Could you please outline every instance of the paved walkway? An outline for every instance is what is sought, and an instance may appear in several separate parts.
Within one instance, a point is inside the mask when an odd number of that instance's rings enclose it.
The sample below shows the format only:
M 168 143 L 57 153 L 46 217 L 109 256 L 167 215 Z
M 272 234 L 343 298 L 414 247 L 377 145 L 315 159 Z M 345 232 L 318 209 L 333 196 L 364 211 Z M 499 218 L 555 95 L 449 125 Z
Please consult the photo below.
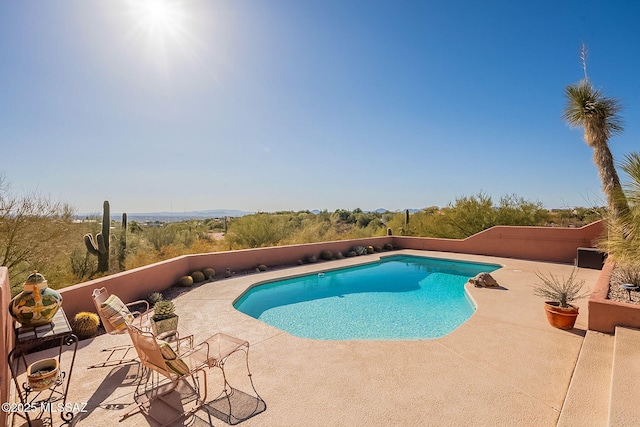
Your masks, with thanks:
M 467 289 L 477 304 L 477 311 L 469 320 L 449 335 L 435 340 L 400 341 L 322 341 L 299 338 L 262 323 L 235 310 L 231 304 L 247 287 L 260 281 L 374 261 L 378 254 L 237 277 L 209 283 L 177 297 L 175 301 L 181 325 L 194 333 L 197 342 L 216 332 L 223 332 L 251 342 L 250 363 L 256 388 L 267 404 L 266 411 L 244 422 L 242 426 L 537 426 L 556 426 L 586 330 L 587 300 L 579 301 L 581 312 L 574 331 L 561 331 L 547 325 L 541 299 L 533 295 L 536 271 L 568 276 L 573 266 L 461 254 L 414 251 L 399 251 L 392 254 L 408 254 L 495 263 L 505 266 L 491 274 L 505 289 L 480 289 L 467 284 Z M 137 426 L 155 425 L 139 413 L 118 424 L 118 418 L 131 406 L 136 364 L 118 368 L 85 369 L 101 357 L 100 348 L 129 342 L 128 336 L 102 336 L 80 342 L 69 402 L 87 403 L 86 412 L 76 416 L 77 425 L 98 426 Z M 197 426 L 222 426 L 227 424 L 201 411 L 186 424 Z M 590 289 L 595 283 L 600 271 L 581 268 L 577 277 L 585 279 Z M 228 363 L 230 377 L 240 372 L 241 363 Z M 219 378 L 212 374 L 210 389 L 215 389 Z

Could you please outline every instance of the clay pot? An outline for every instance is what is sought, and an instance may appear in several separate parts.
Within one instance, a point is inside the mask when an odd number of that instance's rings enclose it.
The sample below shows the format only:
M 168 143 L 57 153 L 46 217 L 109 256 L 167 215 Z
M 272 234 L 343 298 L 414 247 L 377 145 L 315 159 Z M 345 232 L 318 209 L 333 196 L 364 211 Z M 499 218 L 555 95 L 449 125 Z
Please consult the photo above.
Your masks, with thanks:
M 58 377 L 59 367 L 59 361 L 55 358 L 49 358 L 40 360 L 28 366 L 27 373 L 28 383 L 30 388 L 35 391 L 38 391 L 46 389 L 54 385 Z
M 569 330 L 573 328 L 577 318 L 579 309 L 578 307 L 570 305 L 566 308 L 560 307 L 558 302 L 552 302 L 548 301 L 544 303 L 547 319 L 550 325 L 557 328 L 565 330 Z
M 9 309 L 11 316 L 25 327 L 33 327 L 47 324 L 51 322 L 56 313 L 62 305 L 62 297 L 58 292 L 52 289 L 48 288 L 47 280 L 41 274 L 36 271 L 28 277 L 27 281 L 23 285 L 23 291 L 14 297 L 10 302 Z

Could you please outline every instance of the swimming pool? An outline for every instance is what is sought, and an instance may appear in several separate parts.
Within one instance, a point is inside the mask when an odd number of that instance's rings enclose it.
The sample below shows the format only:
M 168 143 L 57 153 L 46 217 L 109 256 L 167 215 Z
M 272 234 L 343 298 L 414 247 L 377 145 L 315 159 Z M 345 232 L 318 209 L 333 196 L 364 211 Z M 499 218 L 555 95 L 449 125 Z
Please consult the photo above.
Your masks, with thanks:
M 412 256 L 390 256 L 373 263 L 260 284 L 247 290 L 234 304 L 235 308 L 248 315 L 299 337 L 330 340 L 417 339 L 439 338 L 451 332 L 470 317 L 475 310 L 475 305 L 464 290 L 464 284 L 470 278 L 481 272 L 492 272 L 501 265 Z

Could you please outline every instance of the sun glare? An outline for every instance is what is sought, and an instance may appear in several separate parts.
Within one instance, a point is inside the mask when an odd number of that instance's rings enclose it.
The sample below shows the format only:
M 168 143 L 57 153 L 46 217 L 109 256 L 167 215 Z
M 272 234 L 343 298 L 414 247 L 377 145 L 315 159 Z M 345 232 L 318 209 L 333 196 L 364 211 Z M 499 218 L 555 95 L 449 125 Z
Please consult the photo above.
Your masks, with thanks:
M 138 0 L 135 4 L 140 20 L 142 26 L 151 33 L 173 32 L 182 25 L 183 15 L 180 1 L 162 0 Z
M 165 53 L 171 44 L 183 45 L 188 37 L 187 18 L 183 0 L 130 0 L 130 11 L 135 24 L 135 32 L 147 39 L 151 46 L 161 50 Z

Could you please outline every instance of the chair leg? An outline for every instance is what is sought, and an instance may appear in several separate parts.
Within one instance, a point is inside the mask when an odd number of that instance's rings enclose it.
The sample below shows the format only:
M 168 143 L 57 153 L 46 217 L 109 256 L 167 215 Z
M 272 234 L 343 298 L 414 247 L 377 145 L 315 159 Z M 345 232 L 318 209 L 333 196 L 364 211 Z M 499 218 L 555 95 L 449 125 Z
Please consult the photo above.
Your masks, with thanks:
M 183 418 L 189 417 L 199 410 L 205 404 L 207 393 L 206 376 L 206 372 L 202 370 L 203 377 L 202 387 L 198 376 L 198 371 L 189 375 L 192 379 L 193 384 L 192 388 L 196 397 L 194 407 L 187 411 L 177 408 L 169 401 L 164 397 L 175 391 L 180 382 L 183 381 L 189 385 L 186 377 L 182 377 L 168 382 L 164 382 L 159 379 L 159 375 L 154 371 L 144 368 L 146 372 L 140 376 L 140 380 L 134 394 L 134 399 L 137 405 L 132 410 L 121 416 L 120 421 L 122 421 L 130 416 L 140 413 L 151 418 L 163 427 L 171 424 Z M 156 418 L 149 412 L 149 408 L 152 401 L 157 399 L 180 414 L 169 420 Z M 169 384 L 170 387 L 157 393 L 158 389 Z M 151 377 L 151 387 L 149 387 L 149 380 Z
M 221 370 L 224 383 L 224 392 L 227 402 L 229 410 L 228 415 L 228 424 L 233 425 L 237 424 L 259 413 L 260 405 L 263 404 L 266 410 L 266 404 L 257 391 L 253 382 L 252 376 L 249 365 L 249 361 L 248 348 L 242 348 L 237 350 L 245 353 L 245 361 L 248 377 L 256 399 L 256 404 L 255 408 L 250 416 L 245 418 L 238 418 L 233 415 L 231 399 L 234 393 L 234 388 L 228 381 L 224 367 L 226 359 L 219 361 L 217 366 Z

